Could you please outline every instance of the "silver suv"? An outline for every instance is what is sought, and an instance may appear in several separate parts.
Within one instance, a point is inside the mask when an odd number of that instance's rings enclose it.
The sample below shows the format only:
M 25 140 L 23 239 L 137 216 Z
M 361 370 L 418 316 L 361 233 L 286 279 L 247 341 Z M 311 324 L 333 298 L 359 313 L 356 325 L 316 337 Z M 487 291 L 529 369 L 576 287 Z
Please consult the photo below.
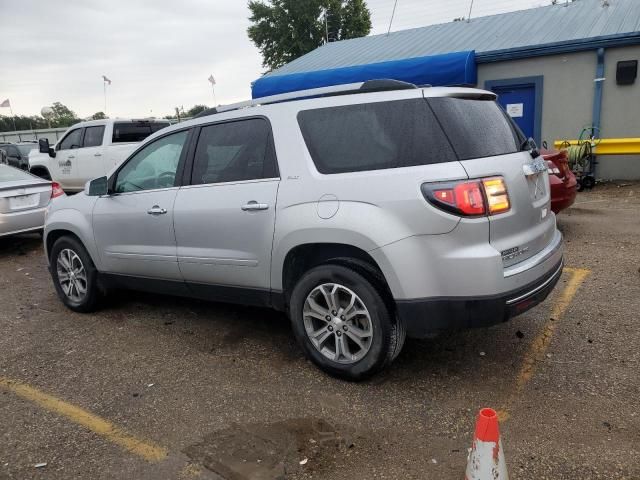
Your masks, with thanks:
M 45 245 L 54 284 L 60 299 L 73 311 L 92 312 L 109 289 L 125 288 L 275 308 L 289 314 L 296 339 L 310 359 L 327 373 L 351 380 L 366 378 L 389 364 L 401 350 L 405 337 L 426 337 L 445 329 L 485 326 L 505 321 L 546 299 L 562 272 L 563 245 L 550 205 L 547 166 L 488 91 L 463 88 L 421 88 L 393 81 L 372 81 L 276 96 L 222 108 L 152 135 L 111 175 L 88 182 L 83 194 L 55 199 L 46 218 Z

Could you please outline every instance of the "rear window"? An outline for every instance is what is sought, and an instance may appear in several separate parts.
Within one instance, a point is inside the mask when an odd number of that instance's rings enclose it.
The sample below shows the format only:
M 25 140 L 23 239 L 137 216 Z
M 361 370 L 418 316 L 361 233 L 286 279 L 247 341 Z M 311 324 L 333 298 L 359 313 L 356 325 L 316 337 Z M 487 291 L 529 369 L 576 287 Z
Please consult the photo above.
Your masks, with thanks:
M 403 167 L 448 162 L 457 160 L 449 142 L 430 108 L 422 98 L 398 101 L 350 105 L 302 111 L 298 113 L 298 121 L 306 144 L 318 171 L 324 174 L 330 174 Z
M 11 167 L 0 163 L 0 185 L 4 182 L 20 181 L 29 180 L 36 180 L 36 177 L 16 168 Z
M 113 143 L 134 143 L 142 141 L 152 134 L 170 125 L 168 122 L 116 122 L 114 125 L 112 140 Z
M 435 97 L 427 100 L 438 118 L 443 128 L 450 140 L 460 160 L 465 160 L 512 153 L 520 151 L 524 136 L 497 103 L 492 101 L 441 97 Z

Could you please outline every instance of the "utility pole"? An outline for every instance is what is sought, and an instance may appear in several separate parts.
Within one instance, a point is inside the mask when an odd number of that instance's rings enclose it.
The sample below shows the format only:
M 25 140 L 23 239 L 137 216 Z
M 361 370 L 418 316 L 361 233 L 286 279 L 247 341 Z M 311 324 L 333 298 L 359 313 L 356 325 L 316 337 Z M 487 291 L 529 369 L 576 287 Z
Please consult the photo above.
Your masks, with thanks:
M 392 28 L 392 23 L 394 18 L 398 0 L 395 0 L 394 5 L 392 12 L 392 15 L 390 20 L 388 29 L 387 36 L 390 34 L 391 26 Z
M 472 9 L 474 1 L 475 0 L 471 0 L 470 5 L 469 11 L 467 19 L 467 23 L 469 23 L 471 19 Z

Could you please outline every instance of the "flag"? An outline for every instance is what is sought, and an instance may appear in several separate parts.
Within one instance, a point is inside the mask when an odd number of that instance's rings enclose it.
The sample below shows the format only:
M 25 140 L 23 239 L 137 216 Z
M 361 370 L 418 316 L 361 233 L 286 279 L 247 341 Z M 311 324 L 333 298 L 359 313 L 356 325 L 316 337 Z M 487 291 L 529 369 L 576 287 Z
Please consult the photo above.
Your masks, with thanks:
M 3 108 L 9 108 L 11 107 L 9 98 L 0 103 L 0 107 Z
M 102 77 L 104 82 L 105 82 L 110 85 L 112 84 L 111 80 L 104 75 Z
M 211 76 L 208 79 L 208 80 L 212 85 L 212 86 L 216 85 L 216 83 L 215 79 L 213 75 L 209 75 Z

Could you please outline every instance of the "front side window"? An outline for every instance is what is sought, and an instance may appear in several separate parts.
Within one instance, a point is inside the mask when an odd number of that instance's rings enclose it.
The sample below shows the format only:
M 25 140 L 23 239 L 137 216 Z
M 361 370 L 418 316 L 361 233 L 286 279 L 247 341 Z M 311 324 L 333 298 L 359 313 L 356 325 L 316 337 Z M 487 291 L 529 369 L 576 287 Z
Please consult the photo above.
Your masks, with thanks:
M 116 175 L 115 193 L 123 193 L 173 187 L 181 155 L 189 132 L 185 130 L 161 138 L 151 143 L 135 154 Z
M 446 137 L 431 110 L 423 98 L 397 101 L 349 105 L 302 111 L 298 115 L 299 125 L 310 154 L 319 172 L 325 174 L 331 174 L 393 168 L 448 162 L 457 160 Z
M 79 128 L 72 131 L 64 138 L 60 144 L 59 150 L 65 150 L 79 148 L 81 147 L 82 139 L 82 130 L 83 129 Z
M 84 148 L 101 146 L 103 139 L 105 127 L 103 126 L 96 126 L 92 127 L 87 127 L 85 130 L 84 140 L 83 144 Z
M 270 178 L 277 176 L 277 170 L 270 140 L 270 128 L 268 122 L 262 119 L 250 119 L 206 126 L 201 129 L 195 153 L 192 177 L 192 184 L 208 184 Z

